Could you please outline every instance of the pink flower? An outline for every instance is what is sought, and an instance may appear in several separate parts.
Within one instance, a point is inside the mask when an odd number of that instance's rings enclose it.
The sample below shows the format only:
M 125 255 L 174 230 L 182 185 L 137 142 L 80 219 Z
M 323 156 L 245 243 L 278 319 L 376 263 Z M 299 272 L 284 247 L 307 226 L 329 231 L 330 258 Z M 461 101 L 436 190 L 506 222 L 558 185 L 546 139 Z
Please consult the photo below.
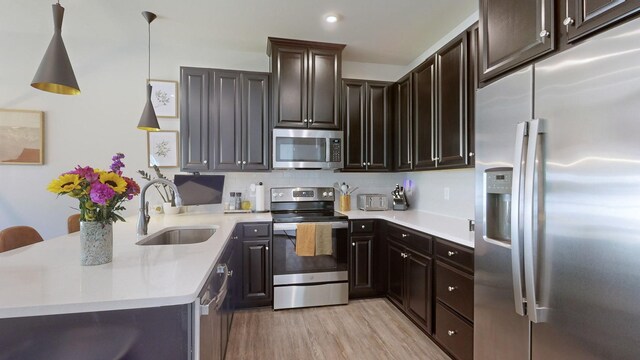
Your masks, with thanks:
M 88 166 L 84 167 L 77 165 L 75 169 L 67 173 L 70 174 L 76 174 L 80 176 L 80 177 L 84 177 L 89 183 L 93 183 L 97 181 L 99 178 L 99 174 L 95 173 L 94 169 Z
M 126 193 L 128 201 L 129 200 L 133 199 L 134 196 L 139 194 L 140 192 L 140 188 L 138 184 L 132 179 L 128 177 L 123 177 L 123 178 L 127 183 L 127 188 Z
M 91 185 L 90 196 L 92 202 L 102 205 L 106 205 L 107 202 L 116 194 L 114 190 L 109 186 L 98 182 L 96 182 Z

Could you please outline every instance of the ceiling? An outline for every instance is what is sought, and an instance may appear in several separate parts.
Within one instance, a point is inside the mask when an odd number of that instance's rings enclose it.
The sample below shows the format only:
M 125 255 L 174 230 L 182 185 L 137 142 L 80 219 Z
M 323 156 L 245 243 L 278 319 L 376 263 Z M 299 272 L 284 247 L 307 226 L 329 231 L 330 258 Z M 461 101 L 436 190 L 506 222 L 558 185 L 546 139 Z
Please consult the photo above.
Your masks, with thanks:
M 343 60 L 348 61 L 398 65 L 408 64 L 478 9 L 478 0 L 233 0 L 186 0 L 182 1 L 156 0 L 61 0 L 61 5 L 66 8 L 63 30 L 64 38 L 78 33 L 89 34 L 97 41 L 102 38 L 126 38 L 139 33 L 142 27 L 147 27 L 139 12 L 146 10 L 156 13 L 159 18 L 151 25 L 154 38 L 168 32 L 175 38 L 191 42 L 199 42 L 207 46 L 245 52 L 265 52 L 267 36 L 340 43 L 347 45 L 343 53 Z M 0 32 L 51 34 L 51 1 L 2 1 L 3 15 L 0 15 Z M 341 20 L 334 24 L 324 23 L 323 16 L 330 13 L 338 14 Z

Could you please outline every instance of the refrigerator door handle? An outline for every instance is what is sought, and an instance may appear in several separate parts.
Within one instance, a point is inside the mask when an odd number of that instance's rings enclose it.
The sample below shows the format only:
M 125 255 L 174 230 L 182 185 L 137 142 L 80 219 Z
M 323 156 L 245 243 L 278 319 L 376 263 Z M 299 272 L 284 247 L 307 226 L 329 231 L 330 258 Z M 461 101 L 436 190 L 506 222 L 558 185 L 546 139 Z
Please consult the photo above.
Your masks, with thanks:
M 516 132 L 514 160 L 513 164 L 512 189 L 512 204 L 510 224 L 511 230 L 511 249 L 513 285 L 515 310 L 518 315 L 526 316 L 523 276 L 523 266 L 522 262 L 523 258 L 523 235 L 521 223 L 521 212 L 522 206 L 521 195 L 522 179 L 524 162 L 525 144 L 526 133 L 528 124 L 527 122 L 522 122 L 517 125 Z
M 537 160 L 541 161 L 543 159 L 537 159 L 540 143 L 540 136 L 544 131 L 544 127 L 541 119 L 535 119 L 530 121 L 529 128 L 529 136 L 525 168 L 524 209 L 524 219 L 523 223 L 524 231 L 524 265 L 525 283 L 527 306 L 527 313 L 530 321 L 534 323 L 544 322 L 546 318 L 546 308 L 539 307 L 537 302 L 536 273 L 535 258 L 537 246 L 537 230 L 536 226 L 538 221 L 537 208 L 535 201 L 536 194 L 535 189 L 537 185 L 536 177 L 540 175 L 540 171 L 537 167 Z

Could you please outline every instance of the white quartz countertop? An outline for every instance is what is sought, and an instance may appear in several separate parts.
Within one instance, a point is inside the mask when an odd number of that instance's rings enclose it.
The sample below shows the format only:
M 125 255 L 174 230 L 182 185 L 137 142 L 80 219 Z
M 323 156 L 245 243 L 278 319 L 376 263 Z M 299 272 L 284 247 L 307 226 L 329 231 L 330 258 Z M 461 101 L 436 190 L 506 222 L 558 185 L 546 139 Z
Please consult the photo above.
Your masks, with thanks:
M 194 301 L 225 245 L 237 222 L 271 221 L 271 214 L 225 214 L 204 214 L 152 215 L 148 233 L 152 234 L 167 227 L 193 225 L 214 225 L 219 227 L 210 239 L 200 244 L 142 246 L 134 244 L 145 236 L 136 236 L 136 217 L 114 224 L 113 262 L 107 264 L 92 266 L 81 266 L 79 233 L 62 236 L 0 254 L 0 318 L 112 310 L 186 304 Z
M 62 236 L 0 254 L 0 318 L 31 316 L 153 307 L 186 304 L 194 301 L 225 246 L 229 236 L 237 223 L 271 221 L 271 214 L 190 214 L 169 215 L 152 215 L 148 231 L 150 235 L 168 227 L 195 225 L 212 225 L 218 227 L 213 236 L 205 242 L 185 245 L 136 245 L 144 236 L 136 236 L 136 217 L 127 218 L 127 222 L 114 224 L 114 238 L 113 259 L 111 263 L 94 266 L 80 266 L 80 233 Z M 473 247 L 473 232 L 468 232 L 468 220 L 419 211 L 356 211 L 343 212 L 351 219 L 383 219 L 469 247 Z
M 349 217 L 349 219 L 383 219 L 413 229 L 465 246 L 472 248 L 474 247 L 474 232 L 469 230 L 469 219 L 452 217 L 418 210 L 396 211 L 391 210 L 383 211 L 371 211 L 353 210 L 346 212 L 341 212 Z

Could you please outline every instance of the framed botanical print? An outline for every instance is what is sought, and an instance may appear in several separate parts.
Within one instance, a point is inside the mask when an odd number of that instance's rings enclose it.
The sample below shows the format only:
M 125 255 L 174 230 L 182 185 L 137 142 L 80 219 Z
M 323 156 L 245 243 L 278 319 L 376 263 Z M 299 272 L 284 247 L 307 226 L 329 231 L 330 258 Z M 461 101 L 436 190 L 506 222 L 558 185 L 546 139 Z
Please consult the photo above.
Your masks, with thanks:
M 44 162 L 44 113 L 40 111 L 0 109 L 0 164 L 21 164 L 42 165 Z
M 178 83 L 174 81 L 158 80 L 150 79 L 149 83 L 152 87 L 151 101 L 155 112 L 158 118 L 178 118 Z
M 156 164 L 159 167 L 179 167 L 178 131 L 149 131 L 147 134 L 148 166 L 151 167 Z

